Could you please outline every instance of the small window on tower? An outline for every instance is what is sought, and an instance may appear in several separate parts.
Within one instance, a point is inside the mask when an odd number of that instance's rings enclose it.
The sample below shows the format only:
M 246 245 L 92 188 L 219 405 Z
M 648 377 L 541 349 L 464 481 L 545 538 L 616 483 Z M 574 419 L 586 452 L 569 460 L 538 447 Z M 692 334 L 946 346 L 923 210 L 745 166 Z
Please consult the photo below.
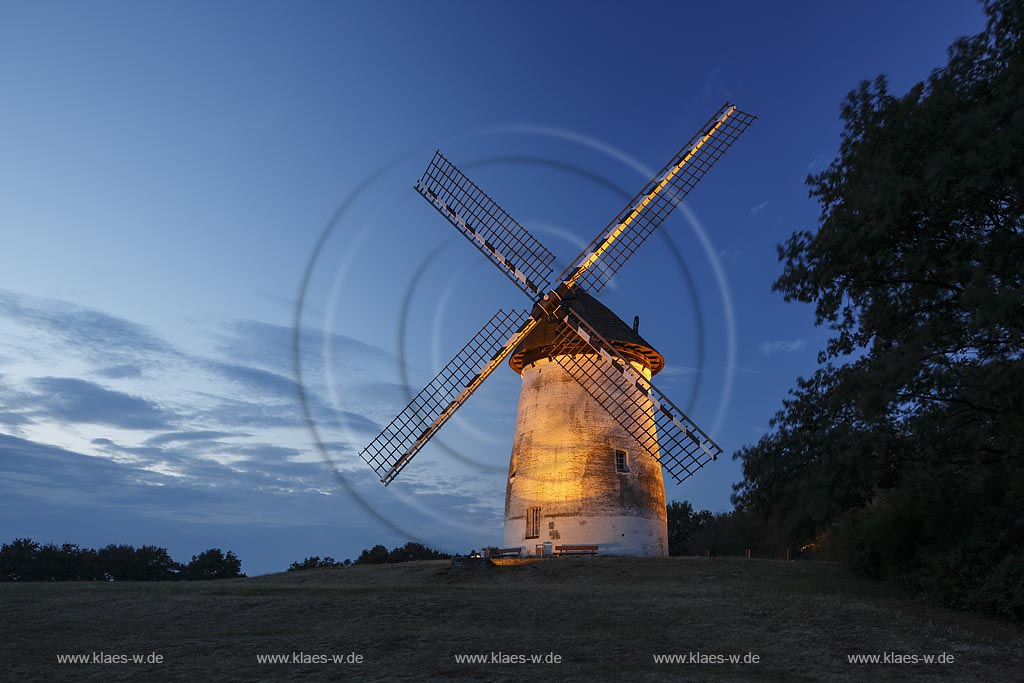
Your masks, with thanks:
M 615 467 L 617 472 L 622 473 L 629 472 L 628 461 L 628 455 L 626 451 L 622 450 L 615 450 Z
M 526 538 L 538 538 L 540 534 L 540 507 L 531 507 L 527 509 L 526 522 Z

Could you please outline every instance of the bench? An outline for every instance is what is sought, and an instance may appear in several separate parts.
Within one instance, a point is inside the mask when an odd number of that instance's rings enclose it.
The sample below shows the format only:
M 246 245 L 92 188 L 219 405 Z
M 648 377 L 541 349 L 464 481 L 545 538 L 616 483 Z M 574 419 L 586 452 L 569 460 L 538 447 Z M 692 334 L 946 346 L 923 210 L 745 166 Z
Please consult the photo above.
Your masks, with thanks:
M 520 557 L 522 553 L 522 547 L 513 547 L 511 548 L 488 548 L 488 556 L 492 558 Z
M 599 546 L 597 545 L 560 545 L 554 547 L 554 553 L 559 556 L 570 555 L 597 555 Z

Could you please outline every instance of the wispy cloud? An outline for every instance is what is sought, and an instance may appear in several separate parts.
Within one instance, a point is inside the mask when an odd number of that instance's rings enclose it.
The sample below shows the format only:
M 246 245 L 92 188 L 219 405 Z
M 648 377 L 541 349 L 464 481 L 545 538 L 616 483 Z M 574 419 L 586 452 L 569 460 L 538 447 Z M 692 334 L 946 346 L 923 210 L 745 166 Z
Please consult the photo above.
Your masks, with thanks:
M 659 378 L 669 379 L 673 380 L 691 376 L 702 372 L 697 368 L 688 366 L 668 365 L 658 374 Z
M 806 164 L 806 169 L 807 173 L 812 173 L 824 167 L 828 161 L 828 157 L 818 154 Z
M 102 377 L 110 379 L 138 378 L 142 376 L 142 370 L 136 366 L 129 364 L 122 364 L 99 369 L 95 372 Z
M 130 429 L 167 431 L 179 423 L 187 433 L 239 429 L 304 429 L 299 386 L 292 377 L 292 328 L 250 320 L 235 321 L 221 330 L 213 355 L 198 355 L 180 350 L 145 327 L 119 317 L 63 301 L 34 297 L 0 289 L 0 316 L 26 329 L 26 340 L 42 332 L 50 337 L 43 347 L 55 358 L 81 358 L 94 367 L 84 372 L 102 380 L 133 380 L 131 395 L 96 382 L 72 377 L 20 377 L 26 391 L 12 393 L 20 378 L 8 378 L 0 388 L 0 422 L 13 432 L 25 425 L 50 421 L 68 424 L 91 424 Z M 320 425 L 374 434 L 379 431 L 377 401 L 332 406 L 323 396 L 323 352 L 326 347 L 338 361 L 356 363 L 363 374 L 371 373 L 378 363 L 395 360 L 384 350 L 348 337 L 309 329 L 303 335 L 303 365 L 307 369 L 304 395 L 311 413 Z M 73 362 L 64 374 L 76 372 Z
M 731 250 L 723 249 L 718 251 L 718 255 L 720 259 L 734 263 L 738 262 L 742 253 L 738 250 Z
M 236 444 L 217 440 L 196 440 L 159 445 L 128 446 L 105 438 L 92 440 L 92 445 L 117 462 L 141 469 L 175 477 L 179 482 L 197 486 L 207 486 L 214 484 L 219 488 L 235 488 L 271 490 L 281 492 L 299 492 L 309 490 L 322 490 L 329 482 L 330 473 L 323 462 L 316 458 L 298 459 L 306 453 L 301 449 L 265 443 Z
M 750 208 L 750 214 L 754 214 L 758 213 L 762 211 L 770 204 L 766 201 L 762 201 L 762 202 Z
M 234 433 L 206 430 L 208 431 L 198 431 L 170 432 L 153 436 L 146 440 L 146 445 L 157 446 L 161 446 L 172 443 L 181 442 L 209 441 L 236 436 L 246 437 L 251 435 L 247 433 Z
M 251 320 L 243 320 L 230 323 L 224 327 L 224 333 L 219 344 L 219 350 L 237 362 L 254 364 L 273 368 L 282 373 L 291 373 L 294 365 L 294 331 L 292 327 Z M 381 361 L 394 362 L 394 356 L 379 347 L 368 344 L 348 336 L 304 327 L 301 334 L 303 366 L 312 374 L 317 373 L 325 352 L 330 354 L 334 363 L 358 366 Z
M 34 422 L 29 413 L 31 409 L 30 404 L 33 398 L 33 394 L 16 389 L 12 385 L 11 378 L 7 375 L 0 374 L 0 425 L 4 425 L 7 430 L 16 434 L 20 434 L 21 428 Z
M 31 418 L 23 413 L 0 410 L 0 424 L 5 426 L 12 430 L 16 430 L 19 428 L 32 422 Z
M 400 537 L 376 525 L 336 523 L 359 514 L 359 504 L 349 495 L 339 495 L 334 473 L 322 462 L 297 460 L 299 450 L 270 444 L 254 444 L 239 450 L 226 443 L 210 443 L 200 448 L 128 447 L 103 438 L 92 445 L 103 457 L 0 433 L 0 520 L 17 520 L 30 512 L 34 538 L 98 545 L 122 536 L 166 545 L 175 557 L 197 551 L 212 535 L 221 538 L 232 528 L 230 547 L 241 555 L 249 573 L 283 569 L 285 562 L 303 555 L 283 555 L 279 544 L 303 535 L 320 542 L 329 534 L 344 552 L 382 542 L 391 545 L 413 539 L 450 551 L 487 542 L 489 529 L 500 527 L 502 510 L 489 488 L 483 496 L 476 490 L 484 485 L 474 477 L 453 476 L 444 480 L 435 468 L 433 477 L 409 478 L 401 483 L 417 504 L 409 505 L 379 484 L 371 471 L 358 461 L 344 475 L 360 491 L 366 505 L 389 513 L 403 527 Z M 96 533 L 67 525 L 68 518 L 85 520 L 103 531 Z M 233 460 L 221 463 L 213 457 L 222 446 Z M 473 528 L 467 531 L 462 520 L 472 514 Z M 460 539 L 452 548 L 452 538 Z
M 207 367 L 227 379 L 255 392 L 275 397 L 279 399 L 285 398 L 290 400 L 297 399 L 300 389 L 295 381 L 280 374 L 257 368 L 216 361 L 209 361 Z
M 244 320 L 213 329 L 203 352 L 180 348 L 140 324 L 62 301 L 28 297 L 0 289 L 0 314 L 4 327 L 4 375 L 0 380 L 0 447 L 0 520 L 5 511 L 42 507 L 65 515 L 115 509 L 119 519 L 158 518 L 177 524 L 237 523 L 285 526 L 281 515 L 296 517 L 290 524 L 310 525 L 310 517 L 294 510 L 322 509 L 320 499 L 335 500 L 319 524 L 338 519 L 338 509 L 353 505 L 345 496 L 337 496 L 339 472 L 374 509 L 394 510 L 395 521 L 410 530 L 402 535 L 437 534 L 448 522 L 462 530 L 468 509 L 500 525 L 501 505 L 494 497 L 494 473 L 451 461 L 440 440 L 421 456 L 421 467 L 410 468 L 401 485 L 415 503 L 397 505 L 392 490 L 384 490 L 356 453 L 408 399 L 409 388 L 382 379 L 395 357 L 382 349 L 351 338 L 311 329 L 303 334 L 302 355 L 307 406 L 328 444 L 330 465 L 312 445 L 293 376 L 291 327 Z M 674 368 L 667 375 L 686 376 L 691 368 Z M 343 368 L 343 383 L 325 370 Z M 264 493 L 274 496 L 270 511 Z M 425 522 L 423 505 L 433 512 Z
M 61 340 L 69 351 L 97 363 L 122 365 L 132 363 L 137 364 L 155 356 L 177 355 L 172 346 L 142 325 L 95 310 L 62 301 L 24 295 L 0 289 L 0 314 L 15 322 L 43 331 Z
M 779 340 L 762 342 L 759 346 L 760 351 L 765 355 L 770 355 L 778 353 L 786 353 L 799 351 L 807 345 L 804 339 L 797 339 L 795 340 Z
M 109 389 L 90 381 L 64 377 L 41 377 L 30 380 L 30 385 L 39 391 L 33 399 L 33 416 L 66 423 L 89 423 L 133 430 L 169 429 L 176 419 L 175 415 L 149 400 L 122 392 Z
M 724 59 L 706 72 L 704 80 L 703 96 L 705 101 L 713 100 L 719 101 L 723 98 L 727 100 L 733 99 L 730 89 L 727 87 L 724 73 L 728 60 Z

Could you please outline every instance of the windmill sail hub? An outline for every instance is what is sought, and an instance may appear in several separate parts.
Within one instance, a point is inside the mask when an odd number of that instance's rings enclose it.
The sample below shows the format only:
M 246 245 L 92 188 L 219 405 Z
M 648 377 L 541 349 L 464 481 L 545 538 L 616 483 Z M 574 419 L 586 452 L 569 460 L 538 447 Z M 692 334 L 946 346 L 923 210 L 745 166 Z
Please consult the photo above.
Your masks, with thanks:
M 664 368 L 665 363 L 662 355 L 634 329 L 621 320 L 617 315 L 582 288 L 574 287 L 562 296 L 559 302 L 570 305 L 595 327 L 602 337 L 610 341 L 623 357 L 649 368 L 651 374 L 656 374 Z M 509 366 L 522 375 L 523 367 L 541 358 L 549 358 L 556 354 L 557 350 L 555 341 L 562 329 L 561 322 L 549 319 L 537 325 L 534 329 L 519 345 L 510 358 Z

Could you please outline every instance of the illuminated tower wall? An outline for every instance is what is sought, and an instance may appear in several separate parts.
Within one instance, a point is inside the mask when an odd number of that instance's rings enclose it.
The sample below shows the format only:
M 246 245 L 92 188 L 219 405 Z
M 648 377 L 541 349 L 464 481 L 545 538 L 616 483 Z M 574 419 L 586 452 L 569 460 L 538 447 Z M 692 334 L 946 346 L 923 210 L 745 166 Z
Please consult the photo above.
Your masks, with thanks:
M 509 363 L 523 377 L 506 494 L 504 547 L 525 546 L 527 554 L 534 554 L 537 544 L 599 545 L 601 555 L 668 555 L 665 493 L 661 465 L 554 360 L 558 350 L 544 345 L 555 333 L 542 328 L 523 343 Z M 574 307 L 646 377 L 664 367 L 660 355 L 595 299 L 583 294 Z M 650 403 L 635 408 L 650 415 Z

